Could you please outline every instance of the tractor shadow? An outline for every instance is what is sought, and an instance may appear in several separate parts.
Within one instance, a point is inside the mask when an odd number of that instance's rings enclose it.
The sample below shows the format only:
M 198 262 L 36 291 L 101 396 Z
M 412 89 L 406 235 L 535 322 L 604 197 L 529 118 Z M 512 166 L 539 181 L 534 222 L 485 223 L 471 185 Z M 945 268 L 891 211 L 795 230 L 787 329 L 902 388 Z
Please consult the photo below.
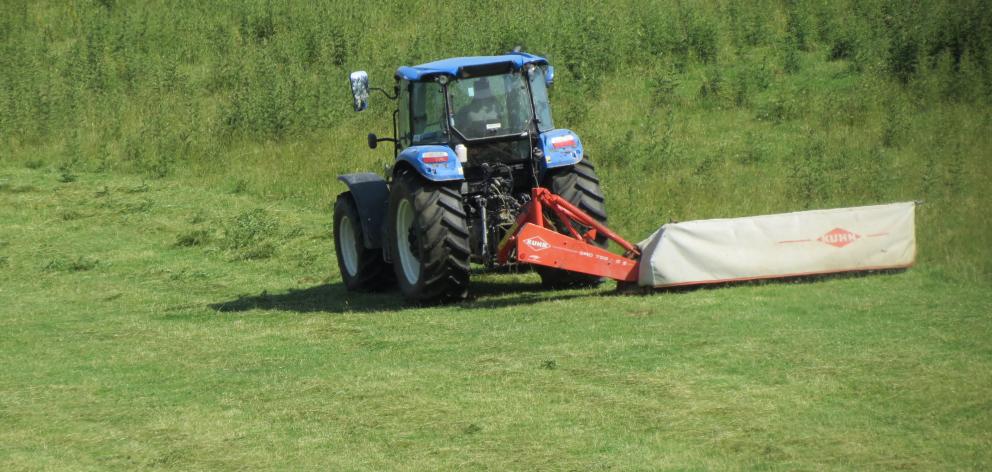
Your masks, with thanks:
M 544 302 L 599 297 L 662 294 L 680 294 L 745 286 L 808 284 L 820 283 L 831 280 L 840 280 L 903 273 L 906 269 L 893 269 L 867 272 L 856 272 L 749 281 L 742 281 L 657 289 L 637 287 L 628 287 L 613 291 L 611 282 L 595 289 L 555 290 L 544 289 L 537 281 L 491 276 L 471 282 L 469 299 L 455 303 L 443 304 L 415 304 L 407 302 L 397 289 L 363 293 L 347 291 L 342 283 L 324 284 L 302 289 L 291 289 L 274 293 L 265 290 L 255 295 L 242 295 L 233 299 L 208 305 L 220 313 L 244 312 L 254 310 L 271 310 L 302 313 L 384 313 L 426 308 L 469 309 L 523 306 Z
M 319 285 L 302 289 L 291 289 L 274 293 L 266 290 L 254 295 L 241 295 L 234 299 L 207 305 L 220 313 L 244 312 L 254 310 L 272 310 L 302 313 L 362 313 L 395 312 L 424 308 L 470 309 L 522 306 L 554 300 L 563 300 L 597 296 L 605 290 L 570 290 L 560 291 L 544 289 L 539 283 L 515 281 L 483 280 L 471 282 L 469 298 L 460 302 L 445 304 L 415 304 L 407 302 L 397 289 L 364 293 L 348 292 L 342 283 Z

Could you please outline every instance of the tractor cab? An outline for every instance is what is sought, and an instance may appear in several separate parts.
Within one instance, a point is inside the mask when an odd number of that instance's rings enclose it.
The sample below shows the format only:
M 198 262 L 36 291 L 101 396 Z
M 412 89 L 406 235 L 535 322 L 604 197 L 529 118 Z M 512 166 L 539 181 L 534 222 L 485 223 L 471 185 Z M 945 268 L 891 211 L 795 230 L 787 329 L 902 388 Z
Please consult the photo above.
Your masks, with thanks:
M 393 118 L 394 138 L 368 137 L 371 148 L 381 141 L 392 141 L 399 161 L 406 161 L 430 180 L 442 180 L 448 177 L 473 181 L 482 179 L 483 166 L 498 166 L 514 174 L 520 188 L 533 186 L 549 168 L 575 164 L 582 156 L 581 145 L 573 132 L 555 129 L 548 94 L 554 78 L 554 70 L 545 58 L 521 52 L 512 52 L 504 55 L 451 58 L 418 65 L 398 67 L 394 77 L 396 81 L 393 98 L 398 102 Z M 421 169 L 415 150 L 442 147 L 458 156 L 458 169 Z M 368 101 L 368 78 L 363 71 L 351 75 L 356 111 L 366 109 Z M 426 152 L 444 152 L 437 149 Z
M 533 150 L 541 132 L 554 129 L 548 96 L 548 83 L 550 67 L 542 57 L 515 54 L 503 56 L 448 59 L 413 67 L 400 67 L 396 74 L 399 97 L 397 123 L 399 148 L 428 144 L 445 144 L 456 150 L 462 162 L 468 182 L 481 180 L 484 166 L 499 167 L 503 172 L 513 174 L 516 190 L 524 190 L 531 185 Z
M 548 88 L 553 72 L 545 60 L 536 56 L 515 54 L 502 56 L 448 59 L 413 67 L 400 67 L 396 74 L 399 99 L 397 119 L 398 148 L 428 144 L 466 145 L 467 151 L 467 165 L 474 167 L 482 163 L 524 161 L 530 157 L 531 138 L 554 128 L 548 96 Z

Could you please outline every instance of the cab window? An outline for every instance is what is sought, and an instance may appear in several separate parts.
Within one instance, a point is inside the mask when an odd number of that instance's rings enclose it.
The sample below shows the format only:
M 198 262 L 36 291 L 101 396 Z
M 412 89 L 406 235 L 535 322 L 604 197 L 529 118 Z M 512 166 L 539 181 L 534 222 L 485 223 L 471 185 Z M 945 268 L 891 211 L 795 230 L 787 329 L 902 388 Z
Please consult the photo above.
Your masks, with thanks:
M 437 82 L 415 82 L 410 88 L 410 117 L 412 133 L 411 139 L 412 145 L 427 144 L 436 144 L 445 142 L 445 131 L 443 127 L 445 112 L 443 89 Z
M 398 84 L 399 95 L 398 100 L 399 104 L 397 118 L 397 127 L 399 135 L 400 147 L 402 149 L 410 146 L 411 142 L 410 107 L 410 83 L 405 80 L 400 80 Z

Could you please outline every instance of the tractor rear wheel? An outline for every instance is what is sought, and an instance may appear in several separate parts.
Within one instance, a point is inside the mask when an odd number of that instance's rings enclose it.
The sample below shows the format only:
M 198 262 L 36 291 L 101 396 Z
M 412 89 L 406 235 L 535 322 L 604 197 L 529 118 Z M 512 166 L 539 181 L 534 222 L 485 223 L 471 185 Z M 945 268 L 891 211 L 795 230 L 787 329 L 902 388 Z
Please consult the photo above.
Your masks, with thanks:
M 549 189 L 553 193 L 562 197 L 585 212 L 599 223 L 606 224 L 607 220 L 605 201 L 594 166 L 586 156 L 585 158 L 575 165 L 551 170 L 544 179 L 544 187 Z M 596 286 L 604 280 L 600 277 L 539 266 L 537 270 L 541 277 L 543 285 L 550 288 L 563 288 Z M 605 249 L 608 244 L 608 238 L 598 234 L 594 244 Z M 549 217 L 557 225 L 556 217 L 551 213 Z M 580 233 L 588 228 L 575 227 Z M 558 228 L 559 232 L 565 233 L 564 228 Z
M 364 242 L 364 235 L 360 218 L 353 198 L 350 192 L 344 192 L 338 196 L 334 208 L 333 227 L 335 248 L 339 270 L 346 288 L 353 291 L 367 291 L 381 288 L 391 285 L 392 274 L 383 258 L 381 249 L 375 248 L 366 248 Z
M 467 294 L 470 250 L 467 220 L 458 187 L 439 183 L 428 182 L 409 169 L 399 171 L 391 186 L 388 217 L 387 237 L 396 278 L 401 291 L 408 299 L 418 302 L 437 302 L 464 299 Z

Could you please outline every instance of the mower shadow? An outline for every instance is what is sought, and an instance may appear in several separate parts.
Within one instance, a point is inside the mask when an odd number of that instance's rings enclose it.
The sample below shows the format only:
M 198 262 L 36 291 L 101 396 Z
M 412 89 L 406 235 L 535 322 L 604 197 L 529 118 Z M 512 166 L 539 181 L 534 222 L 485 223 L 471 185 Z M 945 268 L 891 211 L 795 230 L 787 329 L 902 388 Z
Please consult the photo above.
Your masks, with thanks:
M 678 286 L 658 288 L 632 286 L 616 291 L 616 295 L 638 295 L 666 293 L 671 294 L 680 294 L 723 289 L 736 287 L 815 284 L 836 280 L 858 279 L 883 275 L 892 275 L 904 273 L 908 269 L 902 268 L 865 271 L 855 271 L 825 274 L 805 275 L 777 278 L 735 281 L 683 286 Z
M 406 302 L 398 290 L 364 293 L 348 292 L 342 283 L 319 285 L 303 289 L 293 289 L 280 293 L 264 291 L 257 295 L 243 295 L 231 300 L 210 304 L 210 308 L 222 313 L 239 312 L 254 310 L 274 310 L 304 313 L 357 313 L 394 312 L 429 307 L 445 307 L 451 309 L 494 308 L 526 305 L 552 300 L 560 300 L 596 296 L 600 291 L 579 290 L 557 291 L 543 289 L 539 283 L 486 281 L 472 281 L 469 298 L 464 301 L 448 304 L 414 304 Z

